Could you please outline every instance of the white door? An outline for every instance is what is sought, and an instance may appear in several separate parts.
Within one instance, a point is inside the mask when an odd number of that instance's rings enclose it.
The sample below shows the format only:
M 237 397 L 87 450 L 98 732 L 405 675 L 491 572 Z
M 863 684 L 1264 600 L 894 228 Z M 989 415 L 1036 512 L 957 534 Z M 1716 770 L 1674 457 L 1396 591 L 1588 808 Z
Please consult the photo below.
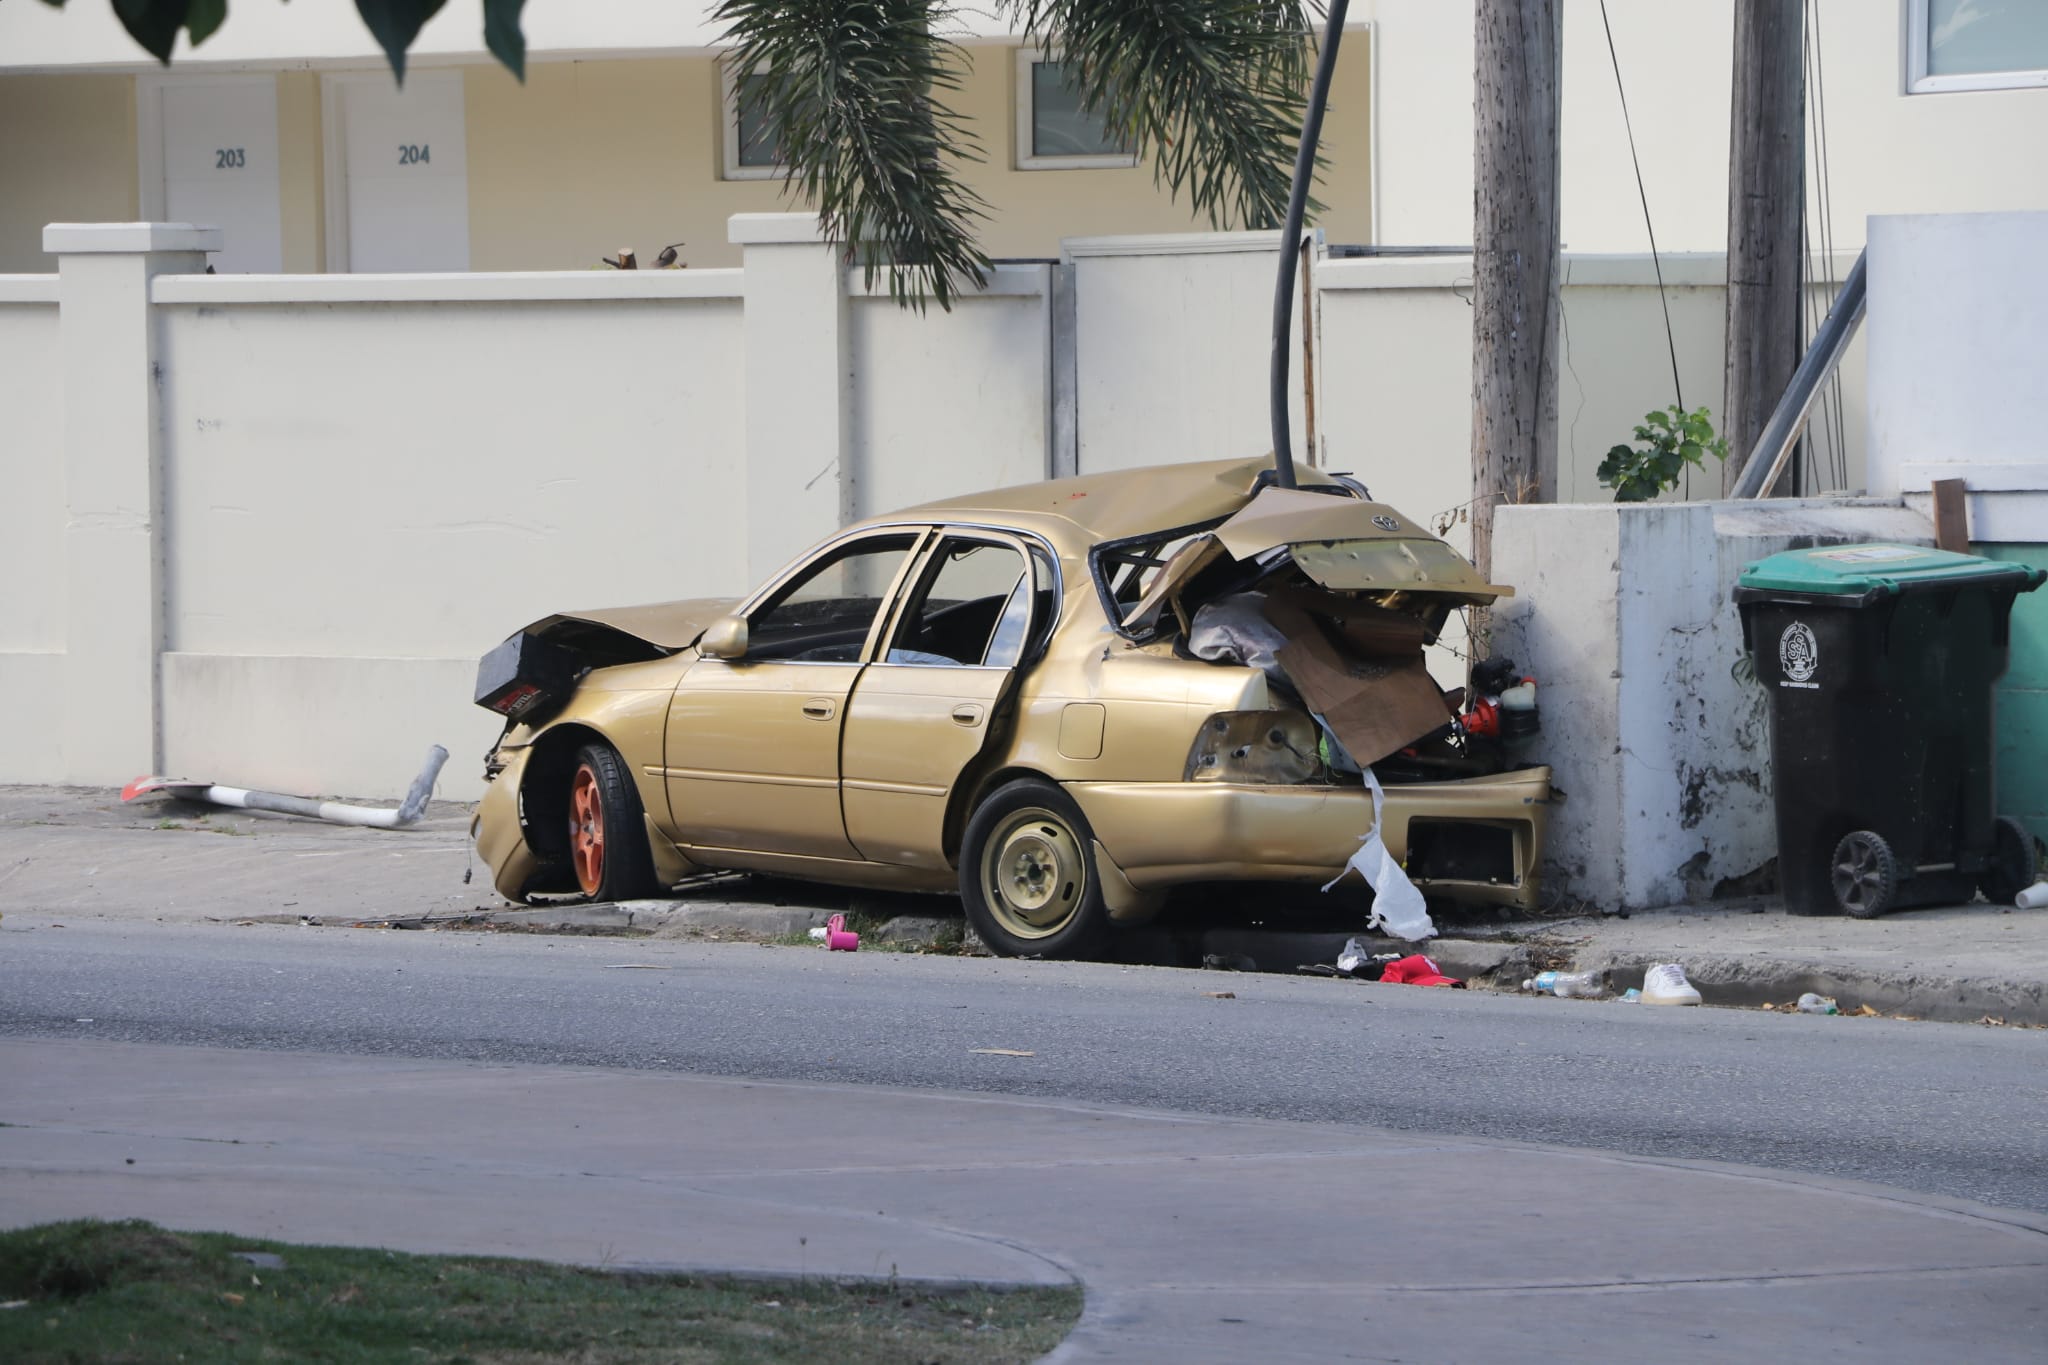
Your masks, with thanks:
M 146 168 L 144 192 L 149 211 L 167 221 L 221 227 L 224 247 L 211 258 L 218 272 L 279 273 L 283 268 L 276 85 L 273 76 L 168 79 L 143 92 L 143 99 L 155 98 L 161 153 L 160 201 Z
M 339 104 L 341 168 L 329 185 L 344 195 L 343 238 L 330 251 L 330 267 L 357 272 L 464 271 L 470 262 L 462 74 L 412 71 L 401 90 L 386 72 L 360 77 L 329 77 Z

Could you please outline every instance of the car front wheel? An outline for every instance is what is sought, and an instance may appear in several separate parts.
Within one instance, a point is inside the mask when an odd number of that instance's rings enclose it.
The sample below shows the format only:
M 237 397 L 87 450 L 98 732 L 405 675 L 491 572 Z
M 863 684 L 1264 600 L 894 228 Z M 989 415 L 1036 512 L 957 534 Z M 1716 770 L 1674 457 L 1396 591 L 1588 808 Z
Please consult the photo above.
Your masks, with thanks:
M 1108 930 L 1108 919 L 1092 854 L 1092 833 L 1079 809 L 1055 784 L 1039 779 L 1023 779 L 1005 784 L 982 802 L 967 825 L 961 857 L 961 893 L 968 921 L 988 946 L 1000 956 L 1089 957 Z
M 612 901 L 651 897 L 660 890 L 653 868 L 638 794 L 622 758 L 606 744 L 588 744 L 579 749 L 571 774 L 568 798 L 568 849 L 578 888 L 591 901 Z

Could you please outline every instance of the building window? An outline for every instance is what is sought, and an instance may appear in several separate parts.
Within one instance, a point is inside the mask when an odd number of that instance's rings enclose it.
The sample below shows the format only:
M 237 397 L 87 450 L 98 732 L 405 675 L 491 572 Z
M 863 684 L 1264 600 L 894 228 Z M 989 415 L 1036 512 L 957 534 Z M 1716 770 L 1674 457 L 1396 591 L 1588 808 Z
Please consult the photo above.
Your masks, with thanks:
M 1107 131 L 1099 117 L 1083 111 L 1062 63 L 1031 48 L 1019 48 L 1016 55 L 1017 165 L 1019 169 L 1127 168 L 1138 164 L 1134 150 Z
M 775 75 L 762 69 L 740 74 L 728 63 L 721 63 L 723 90 L 722 113 L 725 179 L 759 179 L 780 178 L 787 175 L 777 142 L 764 125 L 762 97 Z
M 2048 86 L 2048 5 L 2039 0 L 1907 0 L 1906 71 L 1908 93 L 1924 93 Z

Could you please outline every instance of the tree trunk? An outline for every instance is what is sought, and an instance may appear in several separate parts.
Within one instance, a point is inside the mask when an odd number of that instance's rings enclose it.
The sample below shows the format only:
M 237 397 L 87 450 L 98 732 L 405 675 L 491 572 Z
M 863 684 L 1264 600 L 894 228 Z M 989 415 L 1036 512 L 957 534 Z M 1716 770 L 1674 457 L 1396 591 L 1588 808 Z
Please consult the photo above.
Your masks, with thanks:
M 1723 469 L 1723 493 L 1731 491 L 1798 363 L 1803 189 L 1803 43 L 1801 7 L 1782 0 L 1737 0 L 1735 14 L 1728 210 L 1724 401 L 1721 427 L 1732 452 Z
M 1493 512 L 1498 504 L 1554 500 L 1557 486 L 1557 339 L 1559 327 L 1560 29 L 1558 0 L 1476 0 L 1475 138 L 1473 471 L 1472 546 L 1476 565 L 1490 577 Z

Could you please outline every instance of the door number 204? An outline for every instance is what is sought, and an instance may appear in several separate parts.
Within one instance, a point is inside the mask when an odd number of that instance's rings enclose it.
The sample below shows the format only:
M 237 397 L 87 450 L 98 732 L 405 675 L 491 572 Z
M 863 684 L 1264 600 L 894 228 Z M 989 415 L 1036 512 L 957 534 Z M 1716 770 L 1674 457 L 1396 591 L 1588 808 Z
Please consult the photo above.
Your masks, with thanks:
M 398 165 L 430 164 L 430 146 L 426 144 L 405 144 L 398 147 Z

